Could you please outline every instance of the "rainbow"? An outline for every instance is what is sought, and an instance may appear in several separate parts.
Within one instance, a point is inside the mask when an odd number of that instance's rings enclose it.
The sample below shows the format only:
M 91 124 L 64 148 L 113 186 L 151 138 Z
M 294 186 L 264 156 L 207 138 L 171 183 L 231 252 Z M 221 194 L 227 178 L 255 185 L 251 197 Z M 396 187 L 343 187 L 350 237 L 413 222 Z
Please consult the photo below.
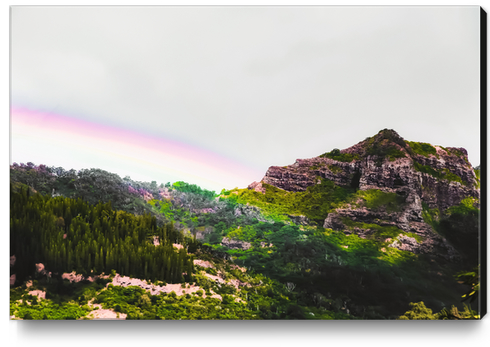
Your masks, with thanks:
M 214 152 L 184 143 L 114 126 L 105 125 L 69 116 L 17 107 L 12 107 L 11 112 L 11 162 L 31 162 L 39 164 L 62 166 L 66 169 L 97 168 L 116 173 L 123 177 L 129 175 L 133 179 L 145 181 L 157 180 L 160 184 L 180 180 L 199 185 L 204 188 L 219 191 L 223 188 L 243 187 L 262 177 L 263 172 Z

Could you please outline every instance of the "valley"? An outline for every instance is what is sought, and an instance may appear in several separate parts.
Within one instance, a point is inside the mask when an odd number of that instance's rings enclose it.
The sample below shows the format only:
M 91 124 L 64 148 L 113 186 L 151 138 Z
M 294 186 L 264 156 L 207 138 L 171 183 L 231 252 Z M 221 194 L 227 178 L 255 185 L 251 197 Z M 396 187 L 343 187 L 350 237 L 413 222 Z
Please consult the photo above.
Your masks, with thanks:
M 334 149 L 311 159 L 299 159 L 291 165 L 270 167 L 260 182 L 253 182 L 247 187 L 215 192 L 181 181 L 172 183 L 140 182 L 98 169 L 72 170 L 29 163 L 10 165 L 10 240 L 11 274 L 10 319 L 367 319 L 479 319 L 480 209 L 480 171 L 468 162 L 466 149 L 406 141 L 394 130 L 384 130 L 344 150 Z

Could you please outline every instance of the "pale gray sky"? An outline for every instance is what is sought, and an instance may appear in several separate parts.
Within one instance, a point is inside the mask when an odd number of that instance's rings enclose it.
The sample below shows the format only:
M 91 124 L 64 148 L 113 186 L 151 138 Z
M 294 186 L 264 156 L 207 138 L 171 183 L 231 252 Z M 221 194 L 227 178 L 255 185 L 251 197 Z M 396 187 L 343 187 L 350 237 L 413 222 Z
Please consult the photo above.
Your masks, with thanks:
M 179 141 L 223 155 L 263 173 L 272 165 L 290 165 L 298 158 L 309 158 L 335 148 L 346 148 L 385 128 L 395 129 L 404 139 L 467 148 L 472 165 L 480 165 L 479 6 L 457 7 L 16 7 L 12 7 L 12 105 L 84 119 Z M 25 161 L 16 157 L 14 136 L 12 161 Z M 250 177 L 250 183 L 262 177 Z

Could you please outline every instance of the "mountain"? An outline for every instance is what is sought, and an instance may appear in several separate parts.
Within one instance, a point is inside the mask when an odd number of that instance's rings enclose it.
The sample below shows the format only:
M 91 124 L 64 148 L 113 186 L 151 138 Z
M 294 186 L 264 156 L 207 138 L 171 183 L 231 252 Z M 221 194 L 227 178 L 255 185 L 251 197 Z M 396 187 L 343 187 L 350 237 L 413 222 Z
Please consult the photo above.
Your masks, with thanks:
M 461 235 L 440 235 L 434 232 L 430 217 L 435 214 L 444 216 L 462 203 L 475 208 L 479 208 L 480 191 L 478 178 L 468 160 L 466 150 L 462 148 L 435 146 L 429 144 L 406 141 L 393 130 L 384 129 L 374 136 L 344 150 L 335 150 L 310 159 L 298 159 L 294 164 L 283 167 L 271 166 L 261 181 L 252 183 L 248 188 L 264 193 L 269 185 L 290 192 L 303 192 L 325 180 L 356 189 L 358 193 L 329 212 L 323 223 L 323 227 L 366 236 L 374 233 L 377 227 L 391 226 L 399 229 L 400 233 L 389 246 L 417 253 L 427 253 L 448 258 L 459 258 L 466 255 L 459 252 L 446 240 L 473 239 L 470 246 L 477 247 L 478 226 L 457 230 Z M 410 232 L 419 237 L 420 243 L 413 237 L 407 236 Z
M 471 167 L 464 149 L 406 141 L 393 130 L 385 130 L 347 149 L 331 151 L 310 159 L 298 159 L 293 165 L 269 168 L 262 180 L 242 189 L 224 190 L 218 194 L 184 182 L 161 184 L 134 181 L 99 169 L 71 170 L 28 163 L 11 165 L 11 275 L 15 274 L 11 291 L 11 315 L 18 317 L 79 318 L 94 315 L 94 301 L 111 317 L 121 314 L 130 319 L 392 319 L 399 318 L 418 319 L 423 311 L 425 319 L 449 319 L 472 318 L 477 313 L 460 302 L 465 292 L 474 301 L 479 283 L 479 228 L 480 188 L 479 169 Z M 48 295 L 31 306 L 20 304 L 19 299 L 32 301 L 33 292 Z M 63 308 L 64 315 L 55 315 L 47 309 L 56 304 Z M 68 283 L 66 278 L 85 279 L 76 283 Z M 482 312 L 478 298 L 472 305 Z M 201 313 L 191 315 L 187 307 Z

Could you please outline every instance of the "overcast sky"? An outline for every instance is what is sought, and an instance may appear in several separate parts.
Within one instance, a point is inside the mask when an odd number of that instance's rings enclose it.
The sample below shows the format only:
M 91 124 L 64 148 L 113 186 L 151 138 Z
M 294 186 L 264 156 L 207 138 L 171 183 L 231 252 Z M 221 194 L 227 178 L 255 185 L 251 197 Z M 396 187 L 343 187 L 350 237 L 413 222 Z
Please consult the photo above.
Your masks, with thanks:
M 114 129 L 133 131 L 139 135 L 168 140 L 219 156 L 244 168 L 242 176 L 235 174 L 236 182 L 223 182 L 222 188 L 242 187 L 261 178 L 270 165 L 291 165 L 296 159 L 313 157 L 336 148 L 346 148 L 385 128 L 395 129 L 405 139 L 468 149 L 471 164 L 480 165 L 479 6 L 457 7 L 13 7 L 11 11 L 11 101 L 13 107 L 63 116 Z M 82 158 L 79 152 L 56 153 L 41 144 L 39 138 L 28 136 L 21 126 L 12 122 L 11 161 L 66 166 Z M 150 159 L 130 170 L 114 162 L 104 167 L 105 158 L 110 162 L 111 151 L 107 150 L 105 156 L 83 156 L 83 167 L 97 167 L 133 177 L 164 182 L 175 177 L 162 171 L 160 177 L 148 177 Z M 194 178 L 202 171 L 197 163 L 195 169 L 177 169 L 184 180 L 217 190 L 222 181 L 212 183 Z

